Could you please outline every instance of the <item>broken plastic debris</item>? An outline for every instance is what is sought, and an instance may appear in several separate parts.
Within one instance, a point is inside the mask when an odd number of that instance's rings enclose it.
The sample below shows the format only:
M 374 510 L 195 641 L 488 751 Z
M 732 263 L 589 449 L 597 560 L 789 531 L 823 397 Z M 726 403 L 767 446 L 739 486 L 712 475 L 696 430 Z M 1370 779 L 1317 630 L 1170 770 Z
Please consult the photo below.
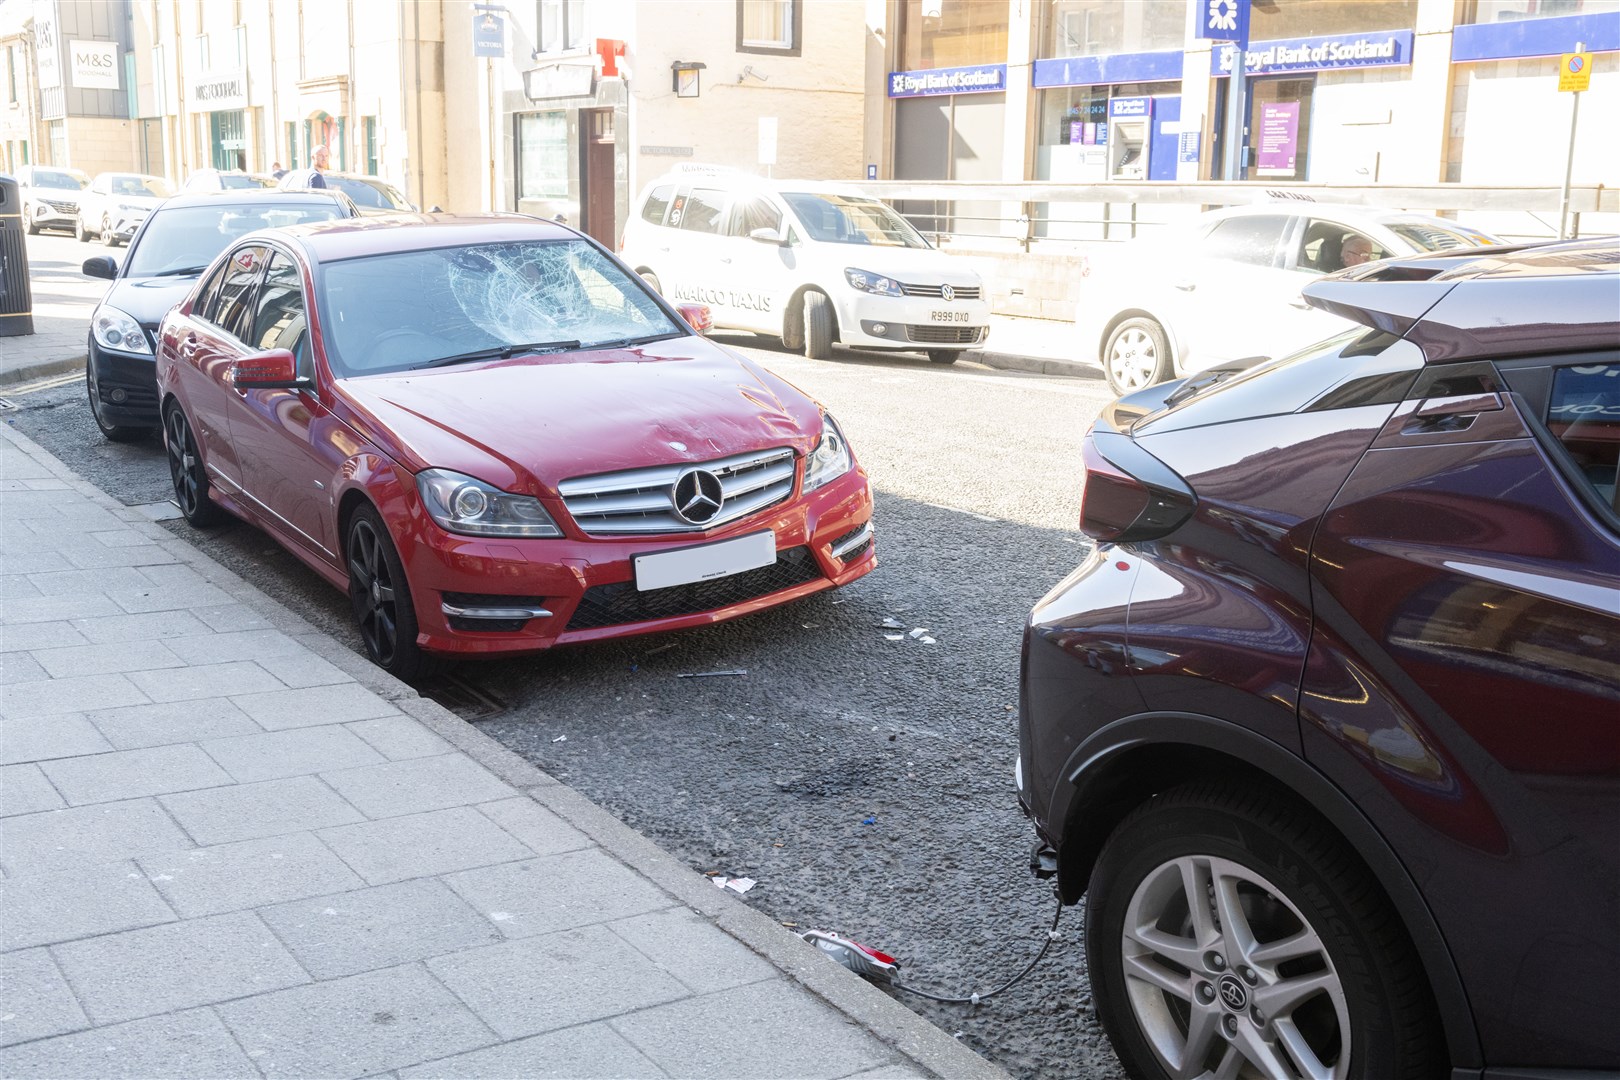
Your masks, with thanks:
M 892 642 L 896 642 L 905 640 L 905 635 L 901 634 L 885 634 L 885 639 Z
M 903 629 L 905 624 L 899 620 L 892 617 L 888 617 L 878 624 L 879 628 L 890 629 Z
M 918 640 L 925 645 L 930 645 L 936 643 L 936 639 L 931 636 L 925 635 Z
M 494 921 L 507 921 L 513 918 L 512 914 L 504 911 L 496 911 L 490 913 L 490 918 Z
M 736 670 L 722 670 L 705 672 L 683 673 L 678 674 L 676 678 L 695 678 L 741 676 L 746 676 L 748 672 L 745 668 Z
M 831 605 L 835 606 L 843 604 L 846 602 L 844 599 L 839 599 L 831 601 Z
M 744 894 L 754 887 L 757 883 L 754 879 L 743 877 L 732 877 L 716 874 L 711 879 L 717 887 L 735 892 L 739 894 Z
M 920 639 L 929 633 L 927 628 L 916 628 L 911 630 L 909 636 L 915 639 Z
M 862 825 L 876 825 L 876 816 L 870 815 L 862 820 Z
M 559 743 L 567 741 L 567 735 L 559 735 L 552 740 L 553 743 Z

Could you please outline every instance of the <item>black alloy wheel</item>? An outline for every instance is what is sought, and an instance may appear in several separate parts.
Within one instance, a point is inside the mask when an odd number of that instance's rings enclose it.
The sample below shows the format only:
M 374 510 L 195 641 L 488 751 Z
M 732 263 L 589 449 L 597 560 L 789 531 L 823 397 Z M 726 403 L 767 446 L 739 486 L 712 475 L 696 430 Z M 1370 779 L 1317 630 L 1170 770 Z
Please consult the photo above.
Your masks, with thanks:
M 106 420 L 103 415 L 103 407 L 95 374 L 94 362 L 87 363 L 87 390 L 91 412 L 97 427 L 108 440 L 116 442 L 132 442 L 146 437 L 151 430 L 148 426 L 114 424 Z
M 177 505 L 188 523 L 195 527 L 205 528 L 223 521 L 227 515 L 210 499 L 208 478 L 193 433 L 183 411 L 178 404 L 171 402 L 164 416 L 164 441 Z
M 406 680 L 420 678 L 437 669 L 437 663 L 417 645 L 418 626 L 404 570 L 386 526 L 375 509 L 368 504 L 355 510 L 349 522 L 344 546 L 351 603 L 367 653 L 375 663 L 397 677 Z

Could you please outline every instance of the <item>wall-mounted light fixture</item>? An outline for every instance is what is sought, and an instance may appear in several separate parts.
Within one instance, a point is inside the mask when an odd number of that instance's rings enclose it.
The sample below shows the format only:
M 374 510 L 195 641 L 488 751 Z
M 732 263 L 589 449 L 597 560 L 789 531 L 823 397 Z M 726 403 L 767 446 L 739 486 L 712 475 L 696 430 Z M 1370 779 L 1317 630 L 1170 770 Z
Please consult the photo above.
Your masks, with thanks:
M 678 98 L 696 98 L 700 96 L 700 70 L 707 68 L 704 62 L 675 60 L 671 65 L 673 90 Z

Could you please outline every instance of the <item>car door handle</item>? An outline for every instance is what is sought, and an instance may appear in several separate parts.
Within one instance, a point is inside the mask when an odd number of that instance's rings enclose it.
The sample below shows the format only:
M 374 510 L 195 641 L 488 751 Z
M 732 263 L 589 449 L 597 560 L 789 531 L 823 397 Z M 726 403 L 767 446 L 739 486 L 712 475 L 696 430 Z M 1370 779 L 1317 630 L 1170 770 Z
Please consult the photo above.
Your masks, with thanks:
M 1177 290 L 1187 292 L 1194 291 L 1197 287 L 1196 283 L 1190 282 L 1178 282 L 1173 285 Z
M 1481 413 L 1502 410 L 1505 406 L 1499 393 L 1485 393 L 1432 399 L 1426 400 L 1403 426 L 1401 432 L 1404 436 L 1451 433 L 1470 429 Z

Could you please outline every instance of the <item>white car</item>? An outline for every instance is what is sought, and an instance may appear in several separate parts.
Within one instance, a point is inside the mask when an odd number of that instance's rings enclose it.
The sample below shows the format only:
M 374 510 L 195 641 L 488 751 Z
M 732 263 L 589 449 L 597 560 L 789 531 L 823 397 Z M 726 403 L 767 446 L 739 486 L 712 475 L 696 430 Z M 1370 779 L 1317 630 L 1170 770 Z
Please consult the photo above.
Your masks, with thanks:
M 964 263 L 933 248 L 908 222 L 884 203 L 829 184 L 764 180 L 731 171 L 699 166 L 681 169 L 649 184 L 640 197 L 622 238 L 621 259 L 672 301 L 708 304 L 715 328 L 747 330 L 781 337 L 786 346 L 818 360 L 830 357 L 833 341 L 856 348 L 921 351 L 936 363 L 952 364 L 966 351 L 982 347 L 989 333 L 990 309 L 980 276 Z
M 1113 392 L 1120 394 L 1258 354 L 1270 357 L 1285 355 L 1350 328 L 1351 322 L 1306 304 L 1300 292 L 1310 280 L 1360 262 L 1437 250 L 1497 243 L 1495 238 L 1452 221 L 1414 213 L 1291 201 L 1283 203 L 1233 207 L 1201 214 L 1188 225 L 1169 226 L 1160 234 L 1094 252 L 1080 284 L 1076 320 L 1081 358 L 1099 360 Z
M 28 234 L 33 235 L 46 228 L 73 229 L 82 190 L 90 181 L 90 177 L 81 170 L 48 166 L 26 165 L 18 169 L 15 176 L 19 184 L 24 225 Z
M 109 172 L 97 175 L 80 195 L 74 235 L 83 243 L 95 234 L 108 246 L 129 242 L 138 227 L 157 205 L 175 193 L 169 181 L 162 177 L 142 174 Z

